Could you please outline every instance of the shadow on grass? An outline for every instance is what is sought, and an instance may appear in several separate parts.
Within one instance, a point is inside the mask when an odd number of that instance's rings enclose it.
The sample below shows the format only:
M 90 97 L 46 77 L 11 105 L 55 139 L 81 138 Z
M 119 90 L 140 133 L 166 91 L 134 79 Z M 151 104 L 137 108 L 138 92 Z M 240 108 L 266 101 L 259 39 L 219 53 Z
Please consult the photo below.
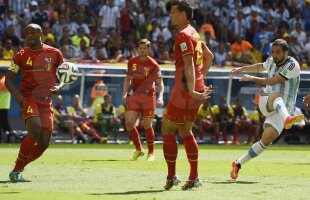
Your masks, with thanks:
M 20 192 L 0 192 L 0 194 L 18 194 L 22 192 Z
M 15 183 L 14 183 L 9 180 L 5 181 L 0 181 L 0 184 L 4 184 L 8 183 L 17 184 Z M 24 182 L 32 182 L 28 180 L 24 180 L 26 181 L 21 181 Z
M 112 159 L 108 159 L 106 160 L 83 160 L 83 162 L 107 162 L 105 161 L 109 162 L 122 161 L 130 161 L 128 160 L 118 160 Z
M 212 182 L 212 184 L 255 184 L 260 182 L 248 181 L 240 181 L 226 180 L 228 181 L 216 182 Z
M 310 163 L 294 163 L 294 165 L 310 165 Z
M 100 195 L 123 195 L 138 194 L 154 193 L 159 193 L 165 191 L 163 190 L 142 190 L 140 191 L 131 191 L 123 192 L 107 193 L 91 193 L 88 195 L 95 195 L 93 196 Z

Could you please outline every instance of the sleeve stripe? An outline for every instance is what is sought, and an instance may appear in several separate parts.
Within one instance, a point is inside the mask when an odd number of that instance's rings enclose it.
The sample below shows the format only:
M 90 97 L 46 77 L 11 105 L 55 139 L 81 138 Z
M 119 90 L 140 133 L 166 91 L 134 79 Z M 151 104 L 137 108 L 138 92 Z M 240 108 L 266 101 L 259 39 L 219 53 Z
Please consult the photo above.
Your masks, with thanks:
M 286 79 L 286 80 L 290 80 L 286 77 L 280 72 L 279 75 Z
M 192 52 L 188 52 L 190 53 L 183 54 L 182 57 L 187 56 L 185 55 L 195 54 Z

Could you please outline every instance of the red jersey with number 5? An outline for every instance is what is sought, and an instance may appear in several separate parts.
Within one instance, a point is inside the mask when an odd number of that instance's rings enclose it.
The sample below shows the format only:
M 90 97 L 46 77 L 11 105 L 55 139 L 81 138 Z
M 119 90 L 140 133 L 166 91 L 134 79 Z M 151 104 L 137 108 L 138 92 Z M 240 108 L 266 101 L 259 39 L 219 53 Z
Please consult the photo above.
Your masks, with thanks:
M 187 83 L 185 75 L 185 66 L 183 61 L 183 57 L 189 54 L 193 54 L 193 58 L 195 73 L 195 81 L 196 79 L 195 87 L 195 91 L 203 91 L 205 86 L 204 79 L 203 75 L 201 71 L 203 64 L 203 57 L 202 53 L 205 46 L 196 30 L 189 24 L 187 24 L 179 30 L 175 37 L 175 46 L 174 44 L 175 59 L 176 63 L 175 64 L 176 69 L 175 76 L 175 85 L 176 89 L 180 90 L 187 91 Z
M 131 84 L 130 88 L 135 92 L 141 92 L 149 94 L 155 94 L 155 85 L 154 81 L 155 81 L 160 78 L 162 78 L 161 72 L 159 68 L 158 64 L 153 58 L 149 57 L 145 60 L 139 60 L 139 56 L 138 56 L 131 58 L 128 62 L 128 67 L 127 76 L 131 76 Z
M 21 74 L 20 91 L 22 96 L 27 97 L 33 97 L 33 99 L 42 103 L 47 103 L 51 102 L 52 95 L 50 90 L 56 83 L 56 70 L 61 63 L 63 63 L 63 57 L 61 52 L 57 49 L 50 46 L 44 44 L 42 48 L 38 50 L 32 50 L 27 47 L 18 52 L 14 57 L 11 65 L 9 68 L 9 70 L 17 74 L 21 70 Z

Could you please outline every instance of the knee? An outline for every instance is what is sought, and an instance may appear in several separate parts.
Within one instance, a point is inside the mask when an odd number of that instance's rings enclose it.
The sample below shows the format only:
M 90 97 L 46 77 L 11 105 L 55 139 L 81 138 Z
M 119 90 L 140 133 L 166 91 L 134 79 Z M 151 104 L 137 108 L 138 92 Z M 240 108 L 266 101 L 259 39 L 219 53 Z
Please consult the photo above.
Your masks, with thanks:
M 264 137 L 262 138 L 261 139 L 262 143 L 266 146 L 268 146 L 272 144 L 273 140 L 273 138 L 269 137 Z

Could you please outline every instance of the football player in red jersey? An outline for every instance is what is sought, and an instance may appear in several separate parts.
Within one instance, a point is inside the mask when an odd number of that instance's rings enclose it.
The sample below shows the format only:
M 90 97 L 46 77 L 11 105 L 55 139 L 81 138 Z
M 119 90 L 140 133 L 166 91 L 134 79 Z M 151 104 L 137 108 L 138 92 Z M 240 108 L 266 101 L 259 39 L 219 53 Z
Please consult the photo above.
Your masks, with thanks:
M 53 117 L 52 94 L 58 92 L 64 84 L 56 85 L 56 69 L 63 62 L 63 58 L 62 54 L 59 50 L 47 45 L 43 44 L 41 39 L 42 31 L 41 27 L 36 24 L 28 24 L 25 29 L 26 42 L 27 46 L 16 54 L 13 59 L 12 63 L 7 72 L 7 76 L 5 84 L 8 89 L 13 95 L 16 101 L 19 105 L 29 134 L 23 139 L 15 166 L 11 173 L 9 175 L 10 180 L 13 182 L 21 182 L 25 181 L 20 173 L 26 165 L 40 157 L 47 148 L 48 148 L 53 128 Z M 14 86 L 13 80 L 19 72 L 21 73 L 20 92 L 17 91 Z
M 201 181 L 198 176 L 198 146 L 192 131 L 193 124 L 200 105 L 207 100 L 212 92 L 212 86 L 207 87 L 204 83 L 204 78 L 208 72 L 214 56 L 202 41 L 199 35 L 189 22 L 193 14 L 193 10 L 189 2 L 184 0 L 176 0 L 171 2 L 171 9 L 170 13 L 172 26 L 173 24 L 178 28 L 178 32 L 175 37 L 174 51 L 175 57 L 175 84 L 171 92 L 170 98 L 163 116 L 163 122 L 161 130 L 163 137 L 163 148 L 164 156 L 166 160 L 168 168 L 168 172 L 166 184 L 164 187 L 167 190 L 180 183 L 180 179 L 176 175 L 176 161 L 178 150 L 175 133 L 179 133 L 183 141 L 190 166 L 190 174 L 187 182 L 182 186 L 182 190 L 188 190 L 202 185 Z
M 127 103 L 127 111 L 125 119 L 127 131 L 129 132 L 129 138 L 134 143 L 136 150 L 130 160 L 137 160 L 139 157 L 145 155 L 141 145 L 139 134 L 135 126 L 136 121 L 141 113 L 143 117 L 143 124 L 145 131 L 146 139 L 148 147 L 148 153 L 147 160 L 152 161 L 155 159 L 154 154 L 154 142 L 155 136 L 152 124 L 154 117 L 156 104 L 155 81 L 157 82 L 159 95 L 157 101 L 158 106 L 163 106 L 163 98 L 164 86 L 160 69 L 156 61 L 148 55 L 152 44 L 146 39 L 139 40 L 138 50 L 140 55 L 132 58 L 128 62 L 128 68 L 127 75 L 124 81 L 123 94 L 123 99 L 124 103 Z M 129 98 L 128 96 L 128 92 L 129 88 L 134 92 Z

